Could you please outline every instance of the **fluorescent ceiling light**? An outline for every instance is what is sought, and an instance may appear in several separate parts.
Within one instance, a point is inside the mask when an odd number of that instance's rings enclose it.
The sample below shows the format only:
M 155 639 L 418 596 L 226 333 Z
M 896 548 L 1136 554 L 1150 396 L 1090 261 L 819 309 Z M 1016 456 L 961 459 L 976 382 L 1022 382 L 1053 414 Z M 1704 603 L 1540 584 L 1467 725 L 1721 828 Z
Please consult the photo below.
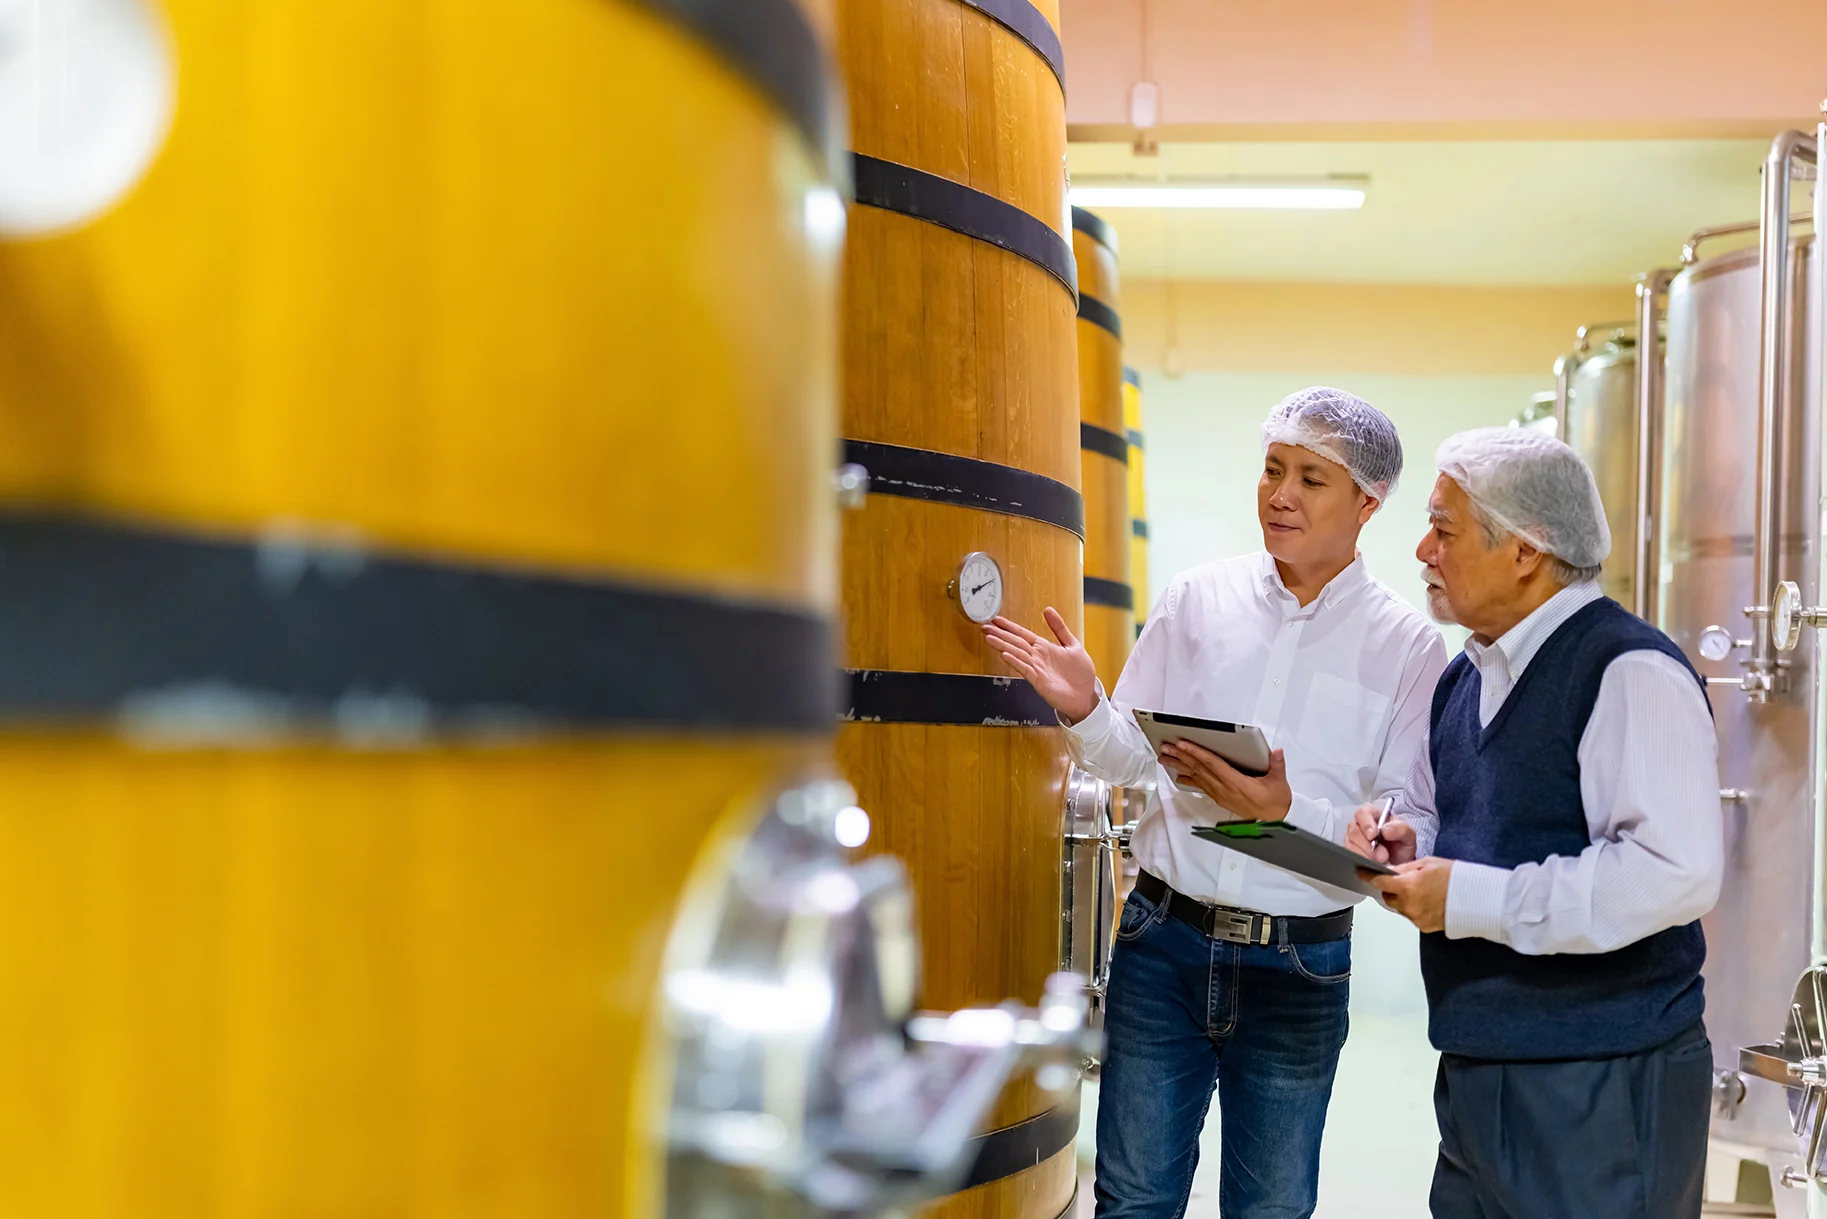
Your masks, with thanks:
M 1093 208 L 1163 208 L 1297 210 L 1354 210 L 1363 207 L 1368 182 L 1364 179 L 1300 183 L 1196 182 L 1170 183 L 1088 183 L 1071 187 L 1070 200 L 1074 206 Z

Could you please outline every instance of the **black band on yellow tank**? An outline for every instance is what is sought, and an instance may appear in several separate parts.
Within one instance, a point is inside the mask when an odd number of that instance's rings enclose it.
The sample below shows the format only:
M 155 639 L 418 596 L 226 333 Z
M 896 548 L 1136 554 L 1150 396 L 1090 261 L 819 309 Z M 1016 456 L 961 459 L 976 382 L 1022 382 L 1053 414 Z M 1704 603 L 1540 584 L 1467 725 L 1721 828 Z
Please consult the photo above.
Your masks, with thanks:
M 1098 453 L 1126 465 L 1129 457 L 1129 448 L 1125 435 L 1088 423 L 1081 422 L 1080 431 L 1081 449 Z
M 848 670 L 849 691 L 847 704 L 839 719 L 854 722 L 901 723 L 1011 727 L 1056 727 L 1059 719 L 1028 682 L 1011 677 L 890 670 Z
M 1072 226 L 1104 246 L 1114 255 L 1118 249 L 1116 231 L 1108 222 L 1094 213 L 1074 205 L 1071 209 Z
M 1122 336 L 1122 326 L 1119 314 L 1107 304 L 1087 294 L 1081 293 L 1078 302 L 1078 317 L 1105 330 L 1120 340 Z
M 854 152 L 852 170 L 855 199 L 859 203 L 920 219 L 1009 251 L 1050 272 L 1077 298 L 1078 288 L 1076 264 L 1069 242 L 1040 218 L 998 198 L 946 178 L 891 161 Z
M 62 516 L 12 514 L 0 515 L 0 721 L 44 725 L 113 722 L 154 733 L 206 739 L 293 732 L 380 743 L 437 734 L 475 735 L 629 727 L 753 731 L 826 731 L 837 708 L 830 623 L 814 614 L 612 582 L 406 557 L 346 543 L 309 542 L 294 534 L 242 542 Z
M 1031 519 L 1072 532 L 1082 540 L 1085 535 L 1084 500 L 1077 490 L 1059 481 L 1026 470 L 930 450 L 872 442 L 844 440 L 844 461 L 863 466 L 869 473 L 868 493 L 938 502 Z
M 832 95 L 834 72 L 817 34 L 794 0 L 637 0 L 695 33 L 789 116 L 806 141 L 824 163 L 837 165 L 838 142 Z
M 1134 591 L 1131 585 L 1122 582 L 1087 576 L 1083 578 L 1084 588 L 1083 598 L 1086 604 L 1134 612 Z
M 996 1181 L 1034 1167 L 1062 1151 L 1076 1138 L 1080 1113 L 1079 1091 L 1074 1088 L 1069 1099 L 1057 1107 L 1013 1126 L 979 1135 L 972 1141 L 978 1149 L 971 1169 L 962 1187 L 966 1189 Z
M 1063 92 L 1065 87 L 1065 73 L 1062 44 L 1056 31 L 1035 6 L 1026 0 L 960 0 L 965 4 L 997 22 L 1030 46 L 1047 64 L 1057 79 Z

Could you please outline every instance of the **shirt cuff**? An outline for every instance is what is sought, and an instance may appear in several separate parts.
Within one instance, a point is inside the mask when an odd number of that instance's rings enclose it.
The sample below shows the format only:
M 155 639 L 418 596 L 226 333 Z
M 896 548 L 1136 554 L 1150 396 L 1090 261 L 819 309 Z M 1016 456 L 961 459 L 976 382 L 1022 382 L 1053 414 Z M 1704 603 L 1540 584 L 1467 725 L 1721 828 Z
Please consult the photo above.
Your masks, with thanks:
M 1342 843 L 1344 834 L 1336 832 L 1331 804 L 1292 792 L 1290 807 L 1285 819 L 1288 824 L 1331 841 Z
M 1453 862 L 1446 900 L 1445 933 L 1450 939 L 1483 938 L 1502 943 L 1505 901 L 1511 870 L 1461 860 Z
M 1082 741 L 1087 738 L 1101 739 L 1109 733 L 1113 726 L 1112 722 L 1115 712 L 1100 682 L 1097 687 L 1098 701 L 1093 711 L 1076 724 L 1068 724 L 1062 715 L 1056 712 L 1057 721 L 1070 733 Z

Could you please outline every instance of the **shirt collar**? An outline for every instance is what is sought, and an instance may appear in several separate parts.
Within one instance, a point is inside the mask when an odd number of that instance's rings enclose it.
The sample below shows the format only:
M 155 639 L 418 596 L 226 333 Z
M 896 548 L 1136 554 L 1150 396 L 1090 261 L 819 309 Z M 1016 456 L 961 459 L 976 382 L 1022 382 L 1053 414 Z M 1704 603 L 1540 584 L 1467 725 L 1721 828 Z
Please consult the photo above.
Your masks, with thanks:
M 1597 580 L 1586 580 L 1563 588 L 1490 645 L 1482 645 L 1468 638 L 1464 650 L 1475 666 L 1486 667 L 1488 653 L 1497 653 L 1492 659 L 1501 659 L 1512 680 L 1517 680 L 1540 648 L 1575 612 L 1603 596 Z
M 1361 552 L 1358 552 L 1351 563 L 1337 574 L 1322 590 L 1318 597 L 1303 610 L 1323 606 L 1329 608 L 1337 604 L 1345 597 L 1368 584 L 1370 580 Z M 1286 588 L 1273 557 L 1265 550 L 1260 553 L 1260 578 L 1263 589 L 1271 603 L 1284 598 L 1292 600 L 1293 596 Z

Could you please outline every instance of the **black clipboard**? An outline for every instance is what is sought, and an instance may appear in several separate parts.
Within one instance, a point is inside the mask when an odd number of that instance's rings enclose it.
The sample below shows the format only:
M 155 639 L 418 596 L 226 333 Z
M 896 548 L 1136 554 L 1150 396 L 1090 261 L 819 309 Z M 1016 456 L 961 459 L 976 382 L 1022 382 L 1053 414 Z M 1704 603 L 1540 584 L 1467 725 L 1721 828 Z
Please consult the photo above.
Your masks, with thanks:
M 1211 841 L 1319 883 L 1375 897 L 1379 892 L 1357 875 L 1358 868 L 1380 875 L 1396 875 L 1395 869 L 1285 822 L 1233 821 L 1192 829 L 1194 836 Z

